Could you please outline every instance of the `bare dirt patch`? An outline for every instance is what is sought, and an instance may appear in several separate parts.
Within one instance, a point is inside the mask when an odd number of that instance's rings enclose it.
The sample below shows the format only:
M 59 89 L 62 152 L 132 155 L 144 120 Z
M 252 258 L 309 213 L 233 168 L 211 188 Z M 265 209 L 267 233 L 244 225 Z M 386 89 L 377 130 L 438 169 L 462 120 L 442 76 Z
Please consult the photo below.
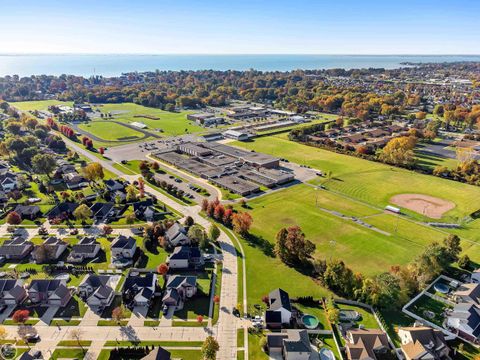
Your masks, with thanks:
M 434 219 L 440 219 L 444 214 L 452 209 L 456 206 L 453 202 L 443 199 L 426 195 L 418 194 L 400 194 L 392 197 L 390 200 L 391 203 L 401 207 L 405 208 Z

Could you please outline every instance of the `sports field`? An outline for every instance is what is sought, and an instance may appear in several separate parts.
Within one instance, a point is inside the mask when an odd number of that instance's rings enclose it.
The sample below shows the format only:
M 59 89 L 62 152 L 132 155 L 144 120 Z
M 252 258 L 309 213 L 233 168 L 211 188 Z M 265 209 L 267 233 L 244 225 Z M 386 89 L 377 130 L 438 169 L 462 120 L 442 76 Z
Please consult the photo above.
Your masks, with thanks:
M 325 259 L 336 258 L 344 260 L 353 270 L 372 275 L 387 270 L 393 265 L 409 263 L 428 244 L 434 241 L 440 242 L 451 232 L 461 236 L 463 251 L 475 261 L 480 262 L 480 219 L 464 225 L 462 229 L 448 231 L 423 225 L 420 221 L 423 216 L 416 214 L 411 220 L 384 212 L 383 208 L 392 196 L 399 193 L 422 193 L 436 197 L 454 200 L 456 207 L 448 212 L 442 220 L 449 220 L 461 218 L 477 209 L 478 203 L 472 200 L 480 196 L 480 188 L 387 166 L 290 142 L 283 135 L 259 138 L 249 143 L 234 143 L 237 145 L 271 154 L 326 171 L 331 170 L 334 178 L 326 183 L 327 190 L 316 189 L 312 184 L 298 185 L 248 201 L 254 220 L 252 231 L 256 236 L 273 244 L 276 234 L 281 227 L 292 225 L 300 225 L 307 237 L 317 245 L 316 257 Z M 350 219 L 352 216 L 361 220 L 382 231 L 380 232 L 358 224 Z M 336 211 L 336 215 L 327 211 Z M 341 218 L 340 213 L 347 216 Z
M 146 124 L 148 127 L 147 131 L 155 131 L 156 129 L 160 129 L 163 131 L 159 135 L 172 136 L 187 133 L 198 132 L 204 129 L 187 119 L 186 116 L 189 112 L 185 111 L 174 113 L 165 111 L 158 109 L 150 108 L 131 103 L 123 103 L 121 104 L 104 104 L 98 107 L 102 113 L 112 113 L 114 119 L 119 121 L 128 123 L 135 122 L 140 122 Z M 137 116 L 141 116 L 144 115 L 148 117 L 134 117 Z
M 98 121 L 94 121 L 88 123 L 79 125 L 79 128 L 94 135 L 107 141 L 133 141 L 144 138 L 146 136 L 140 132 L 113 122 Z
M 60 105 L 73 106 L 73 102 L 66 102 L 55 100 L 41 100 L 39 101 L 31 101 L 15 102 L 11 102 L 10 104 L 18 109 L 22 111 L 32 111 L 36 110 L 40 111 L 44 110 L 48 110 L 48 107 L 54 105 Z
M 409 193 L 429 195 L 454 202 L 456 206 L 442 217 L 442 221 L 457 221 L 479 209 L 480 205 L 475 199 L 480 199 L 480 187 L 478 187 L 402 169 L 325 150 L 302 145 L 288 140 L 286 134 L 259 138 L 251 142 L 235 142 L 234 145 L 263 152 L 301 164 L 307 165 L 325 172 L 332 171 L 332 179 L 318 178 L 317 183 L 322 183 L 330 190 L 336 191 L 351 197 L 381 208 L 389 204 L 389 200 L 395 195 Z M 413 212 L 407 212 L 420 220 L 424 217 Z

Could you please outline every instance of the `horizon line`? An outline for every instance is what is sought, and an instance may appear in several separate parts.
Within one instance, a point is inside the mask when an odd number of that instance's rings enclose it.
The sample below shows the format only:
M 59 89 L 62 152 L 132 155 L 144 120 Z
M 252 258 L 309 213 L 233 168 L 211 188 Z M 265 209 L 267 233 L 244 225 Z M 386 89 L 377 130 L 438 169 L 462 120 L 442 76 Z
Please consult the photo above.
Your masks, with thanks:
M 476 54 L 470 54 L 460 53 L 456 54 L 450 53 L 388 53 L 142 53 L 126 53 L 122 52 L 116 53 L 78 52 L 71 52 L 33 53 L 3 52 L 5 53 L 0 52 L 0 56 L 69 56 L 73 55 L 84 56 L 109 56 L 116 55 L 139 56 L 425 56 L 429 57 L 448 56 L 464 56 L 469 57 L 480 56 L 480 53 Z

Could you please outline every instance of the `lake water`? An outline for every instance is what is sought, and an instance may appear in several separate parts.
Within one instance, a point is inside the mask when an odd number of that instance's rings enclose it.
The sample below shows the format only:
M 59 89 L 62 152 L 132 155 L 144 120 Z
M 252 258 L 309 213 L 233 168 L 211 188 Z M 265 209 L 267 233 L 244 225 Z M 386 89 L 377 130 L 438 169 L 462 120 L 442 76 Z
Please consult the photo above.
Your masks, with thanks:
M 70 74 L 88 76 L 92 75 L 117 76 L 125 72 L 137 71 L 172 70 L 203 70 L 207 69 L 220 70 L 243 70 L 254 69 L 264 71 L 286 71 L 298 69 L 363 68 L 398 68 L 402 62 L 440 62 L 463 61 L 480 61 L 480 56 L 404 56 L 393 55 L 383 56 L 373 56 L 361 55 L 357 56 L 345 55 L 112 55 L 0 55 L 0 76 L 13 75 L 25 76 L 46 74 L 53 75 Z

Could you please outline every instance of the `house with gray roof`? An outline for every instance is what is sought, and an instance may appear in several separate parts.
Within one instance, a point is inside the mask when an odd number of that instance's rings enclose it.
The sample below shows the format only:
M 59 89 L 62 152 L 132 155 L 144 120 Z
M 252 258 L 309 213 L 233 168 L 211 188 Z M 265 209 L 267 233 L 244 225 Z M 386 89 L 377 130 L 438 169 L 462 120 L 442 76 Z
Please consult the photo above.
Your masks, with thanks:
M 154 272 L 150 272 L 146 274 L 133 275 L 129 275 L 126 279 L 123 288 L 123 295 L 126 303 L 133 307 L 136 306 L 149 306 L 155 294 L 157 283 L 157 276 Z
M 186 230 L 180 223 L 176 222 L 166 231 L 165 236 L 165 238 L 172 247 L 174 247 L 184 245 L 190 245 L 191 242 L 187 235 L 187 231 Z
M 31 282 L 27 290 L 29 299 L 33 303 L 45 306 L 59 306 L 63 307 L 67 305 L 72 296 L 71 292 L 68 288 L 65 280 L 49 279 L 35 279 L 31 281 Z
M 50 262 L 57 261 L 66 250 L 68 245 L 66 242 L 54 236 L 50 236 L 42 244 L 36 245 L 32 253 L 32 256 L 36 263 L 45 263 Z
M 401 348 L 406 360 L 445 360 L 449 359 L 449 354 L 450 350 L 446 342 L 442 331 L 424 326 L 404 327 L 398 329 L 398 335 L 402 343 Z
M 269 293 L 268 297 L 269 299 L 269 306 L 267 311 L 273 312 L 280 313 L 281 323 L 285 325 L 289 325 L 292 317 L 292 309 L 288 293 L 282 289 L 278 288 Z M 266 320 L 267 325 L 268 327 L 267 318 Z
M 191 298 L 195 295 L 197 291 L 196 276 L 170 275 L 168 278 L 165 286 L 166 290 L 164 295 L 162 301 L 164 307 L 173 308 L 175 311 L 183 309 L 184 304 L 187 299 Z
M 72 250 L 67 258 L 67 262 L 72 263 L 81 263 L 87 260 L 91 260 L 97 256 L 101 248 L 100 243 L 92 237 L 84 237 L 76 244 L 72 246 Z
M 97 308 L 103 308 L 111 305 L 115 296 L 115 291 L 112 286 L 113 280 L 111 276 L 107 275 L 87 274 L 78 287 L 78 292 L 83 301 L 85 301 L 90 307 Z
M 480 306 L 480 283 L 469 283 L 460 285 L 460 287 L 456 289 L 453 295 L 457 303 L 474 303 Z
M 18 305 L 22 303 L 27 297 L 27 293 L 24 287 L 24 284 L 22 280 L 10 279 L 0 279 L 0 306 L 7 305 Z
M 199 267 L 204 264 L 204 260 L 201 252 L 198 247 L 182 246 L 176 246 L 173 251 L 168 257 L 166 262 L 170 269 L 185 269 Z
M 0 247 L 0 257 L 9 260 L 21 260 L 28 256 L 32 251 L 35 245 L 30 241 L 25 240 L 21 237 L 17 237 L 10 240 L 5 240 L 3 244 Z
M 459 303 L 454 307 L 453 312 L 450 313 L 447 318 L 447 327 L 460 336 L 470 341 L 475 342 L 480 342 L 480 307 L 473 303 Z
M 269 351 L 269 355 L 273 358 L 289 360 L 318 360 L 319 358 L 318 353 L 312 348 L 307 331 L 305 330 L 285 330 L 282 332 L 273 332 L 267 334 L 267 346 Z

